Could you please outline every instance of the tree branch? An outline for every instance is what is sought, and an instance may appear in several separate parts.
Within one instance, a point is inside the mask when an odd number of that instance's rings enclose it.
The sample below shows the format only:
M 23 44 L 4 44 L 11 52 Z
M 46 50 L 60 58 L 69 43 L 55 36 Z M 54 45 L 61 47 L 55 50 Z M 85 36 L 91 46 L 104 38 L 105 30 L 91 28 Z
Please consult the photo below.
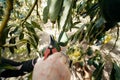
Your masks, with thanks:
M 4 28 L 6 27 L 10 17 L 10 14 L 13 8 L 13 1 L 15 0 L 7 0 L 6 3 L 7 9 L 6 7 L 4 18 L 0 26 L 0 48 L 2 45 L 2 36 Z M 0 57 L 1 59 L 1 55 L 0 53 Z M 4 36 L 3 35 L 3 37 L 4 37 Z M 0 60 L 0 62 L 1 62 L 1 61 Z
M 31 14 L 34 9 L 36 4 L 37 4 L 38 0 L 35 0 L 35 1 L 32 7 L 28 13 L 22 24 L 23 26 L 24 23 L 28 18 Z
M 2 34 L 2 33 L 7 24 L 10 17 L 11 10 L 13 9 L 13 1 L 15 0 L 7 0 L 6 3 L 7 7 L 5 11 L 6 11 L 4 17 L 4 18 L 0 26 L 0 47 L 2 44 L 2 40 L 1 42 Z
M 39 18 L 41 22 L 41 19 L 38 8 L 40 8 L 38 6 L 38 2 L 36 8 L 37 8 L 36 13 L 37 11 L 37 15 Z M 41 5 L 41 0 L 40 3 Z

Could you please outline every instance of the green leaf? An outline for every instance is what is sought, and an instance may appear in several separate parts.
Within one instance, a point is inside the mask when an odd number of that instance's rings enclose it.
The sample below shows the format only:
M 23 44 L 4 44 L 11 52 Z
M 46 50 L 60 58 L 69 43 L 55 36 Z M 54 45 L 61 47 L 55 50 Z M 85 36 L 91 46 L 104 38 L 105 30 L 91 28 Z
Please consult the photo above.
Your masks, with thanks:
M 58 43 L 62 46 L 66 46 L 68 42 L 68 37 L 66 33 L 67 32 L 62 31 L 59 36 L 58 41 Z
M 21 31 L 19 38 L 19 40 L 23 39 L 24 37 L 23 31 L 22 33 Z
M 100 38 L 100 40 L 103 34 L 104 34 L 103 29 L 104 29 L 103 24 L 104 26 L 104 20 L 102 16 L 98 18 L 98 20 L 97 18 L 95 22 L 91 22 L 91 23 L 87 28 L 87 34 L 88 40 L 91 44 L 92 43 L 97 39 Z
M 39 39 L 37 36 L 38 35 L 33 34 L 29 36 L 30 45 L 31 43 L 36 50 L 37 48 L 37 47 Z
M 26 43 L 28 44 L 26 45 L 27 47 L 27 51 L 29 55 L 31 51 L 30 44 L 31 43 Z
M 81 29 L 79 29 L 71 36 L 70 40 L 71 38 L 71 41 L 75 42 L 78 41 L 82 41 L 84 37 L 83 32 L 82 33 L 83 29 L 81 32 Z
M 37 35 L 35 34 L 33 34 L 33 37 L 35 41 L 36 45 L 38 45 L 39 39 Z
M 28 80 L 32 80 L 33 73 L 31 72 L 28 77 Z
M 97 3 L 95 3 L 89 2 L 87 6 L 86 7 L 87 13 L 86 11 L 86 16 L 88 16 L 89 15 L 91 20 L 93 20 L 95 16 L 98 12 L 99 8 L 99 4 Z
M 16 37 L 12 37 L 9 41 L 9 44 L 15 44 L 16 42 Z M 17 48 L 17 46 L 10 46 L 9 49 L 11 53 L 14 53 L 14 48 L 18 49 Z
M 42 50 L 40 55 L 43 56 L 44 56 L 44 53 L 46 49 L 46 48 L 45 46 Z
M 99 67 L 95 69 L 95 70 L 92 75 L 92 80 L 101 80 L 102 78 L 104 66 L 104 63 L 100 63 Z
M 18 30 L 20 28 L 16 27 L 15 28 L 15 29 L 9 33 L 12 37 L 12 34 L 15 34 Z
M 16 68 L 8 64 L 0 64 L 0 70 L 3 69 L 7 69 L 16 70 Z
M 88 56 L 91 56 L 93 53 L 93 51 L 91 47 L 88 47 L 87 52 L 86 52 Z
M 66 26 L 62 29 L 65 31 L 71 30 L 72 26 L 73 28 L 72 16 L 70 15 L 72 15 L 71 13 L 68 17 L 68 20 L 66 22 Z
M 94 26 L 96 27 L 94 28 L 99 28 L 103 25 L 105 21 L 103 17 L 102 16 L 96 21 Z
M 26 22 L 25 26 L 28 31 L 34 33 L 32 34 L 36 34 L 35 30 L 34 29 L 34 28 L 30 23 Z
M 113 64 L 112 72 L 111 70 L 110 80 L 120 80 L 120 67 L 115 61 Z
M 80 35 L 80 30 L 78 30 L 74 37 L 75 41 L 75 42 L 79 39 Z
M 77 13 L 79 13 L 83 12 L 84 9 L 86 5 L 86 1 L 82 0 L 82 1 L 78 3 L 77 8 Z
M 61 14 L 60 18 L 58 22 L 59 27 L 62 29 L 64 29 L 66 27 L 67 21 L 71 12 L 72 6 L 72 2 L 74 1 L 70 0 L 64 0 L 63 5 L 63 12 L 61 12 Z
M 16 41 L 16 37 L 12 37 L 9 41 L 9 43 L 14 44 L 16 43 L 15 39 Z
M 8 36 L 9 31 L 11 27 L 12 26 L 6 26 L 4 30 L 3 29 L 2 41 L 3 46 L 6 42 L 6 39 Z
M 59 53 L 60 50 L 61 52 L 61 48 L 59 44 L 57 43 L 56 43 L 55 47 Z
M 87 64 L 91 66 L 92 65 L 93 65 L 94 58 L 90 58 L 87 62 L 89 63 Z
M 39 24 L 33 21 L 31 21 L 32 25 L 36 28 L 42 31 L 43 31 Z
M 93 66 L 96 68 L 98 68 L 100 64 L 101 63 L 97 60 L 94 60 L 93 62 Z
M 74 40 L 74 34 L 70 36 L 69 40 L 72 41 Z
M 48 16 L 49 8 L 50 7 L 46 6 L 43 11 L 43 22 L 46 23 L 48 22 Z
M 9 47 L 10 52 L 13 53 L 14 53 L 14 47 Z
M 79 64 L 80 67 L 83 67 L 85 63 L 83 62 L 85 61 L 80 61 Z

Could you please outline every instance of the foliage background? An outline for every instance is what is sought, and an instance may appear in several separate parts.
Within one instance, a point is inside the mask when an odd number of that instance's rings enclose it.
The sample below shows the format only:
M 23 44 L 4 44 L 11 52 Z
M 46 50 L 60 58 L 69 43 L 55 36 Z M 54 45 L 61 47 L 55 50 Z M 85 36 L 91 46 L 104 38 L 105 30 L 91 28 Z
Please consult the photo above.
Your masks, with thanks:
M 9 0 L 9 2 L 13 2 L 13 8 L 10 15 L 10 18 L 2 32 L 2 36 L 0 39 L 0 48 L 1 52 L 0 55 L 10 59 L 18 61 L 22 61 L 32 59 L 39 55 L 42 56 L 42 49 L 49 44 L 49 36 L 50 34 L 54 35 L 56 40 L 60 41 L 59 39 L 63 38 L 63 42 L 59 45 L 65 45 L 64 47 L 66 52 L 74 62 L 75 63 L 82 63 L 82 67 L 84 67 L 86 63 L 86 59 L 87 57 L 87 61 L 92 60 L 92 64 L 87 64 L 92 70 L 91 65 L 94 66 L 93 77 L 97 79 L 95 80 L 100 80 L 100 78 L 103 78 L 101 74 L 106 74 L 108 75 L 104 77 L 109 80 L 109 76 L 115 73 L 111 73 L 111 70 L 120 70 L 119 66 L 116 68 L 113 67 L 115 62 L 115 64 L 120 61 L 119 58 L 120 49 L 119 45 L 120 43 L 118 35 L 116 35 L 117 29 L 115 28 L 111 30 L 106 32 L 106 35 L 102 31 L 103 25 L 104 27 L 105 20 L 101 13 L 100 8 L 97 3 L 98 3 L 98 0 L 73 0 L 67 1 L 74 3 L 70 6 L 70 10 L 65 10 L 66 15 L 60 15 L 63 13 L 60 13 L 58 19 L 54 25 L 53 23 L 55 22 L 51 22 L 50 17 L 46 14 L 49 12 L 45 12 L 44 9 L 47 5 L 47 0 L 17 0 L 11 1 L 13 0 Z M 6 3 L 7 0 L 0 0 L 0 11 L 0 25 L 3 21 L 5 17 L 6 12 L 6 8 L 9 7 Z M 117 38 L 118 39 L 117 46 L 112 50 L 112 47 L 114 46 L 114 42 Z M 95 45 L 98 45 L 94 42 L 96 41 L 96 37 L 99 41 L 103 42 L 98 46 Z M 61 20 L 60 19 L 64 20 L 65 19 L 65 22 L 61 22 L 65 25 L 61 25 L 59 21 Z M 119 75 L 115 75 L 114 77 L 118 78 L 114 80 L 119 80 L 119 79 Z M 103 71 L 103 64 L 104 66 L 104 73 L 98 73 Z M 45 17 L 47 16 L 48 19 L 47 23 Z M 110 49 L 111 50 L 113 51 L 109 54 Z M 96 72 L 99 76 L 95 76 Z M 60 35 L 64 33 L 65 35 L 63 36 Z M 115 74 L 119 74 L 120 72 L 119 71 Z M 95 52 L 97 48 L 98 52 Z M 97 66 L 94 65 L 95 62 Z M 61 11 L 64 13 L 64 10 Z M 103 36 L 104 34 L 106 38 Z M 63 16 L 64 18 L 61 18 Z M 75 64 L 72 65 L 75 66 Z M 91 47 L 90 49 L 88 48 Z M 98 70 L 97 72 L 95 71 Z

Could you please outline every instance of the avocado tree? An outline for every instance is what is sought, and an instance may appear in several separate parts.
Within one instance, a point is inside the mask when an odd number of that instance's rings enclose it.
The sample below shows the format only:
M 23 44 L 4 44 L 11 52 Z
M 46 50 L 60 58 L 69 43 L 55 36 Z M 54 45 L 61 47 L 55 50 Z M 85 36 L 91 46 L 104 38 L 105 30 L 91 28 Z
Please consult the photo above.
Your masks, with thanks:
M 42 32 L 44 29 L 43 25 L 48 23 L 52 24 L 51 27 L 56 29 L 60 32 L 59 36 L 57 40 L 59 46 L 66 47 L 66 53 L 73 62 L 72 61 L 72 66 L 74 66 L 74 70 L 75 74 L 79 73 L 82 77 L 82 78 L 86 77 L 86 76 L 92 80 L 100 80 L 104 78 L 103 76 L 105 68 L 108 60 L 112 65 L 110 72 L 109 70 L 109 75 L 108 75 L 110 80 L 119 80 L 120 78 L 120 67 L 117 61 L 109 54 L 115 47 L 116 43 L 119 38 L 119 27 L 118 23 L 120 20 L 120 10 L 119 12 L 120 6 L 120 1 L 118 0 L 23 0 L 0 0 L 0 60 L 1 58 L 9 55 L 10 56 L 6 58 L 11 58 L 11 57 L 16 60 L 19 58 L 16 58 L 16 54 L 23 55 L 27 55 L 27 59 L 26 58 L 25 56 L 21 56 L 20 60 L 24 60 L 33 59 L 37 56 L 33 53 L 37 53 L 41 54 L 41 51 L 38 50 L 39 46 L 39 41 L 40 37 L 38 36 L 38 32 Z M 117 35 L 115 43 L 113 46 L 113 48 L 104 54 L 103 53 L 102 49 L 96 49 L 91 46 L 102 46 L 109 42 L 111 38 L 112 33 L 116 33 L 111 31 L 116 31 Z M 0 62 L 0 72 L 7 68 L 14 69 L 10 66 L 1 64 L 1 59 Z M 29 57 L 30 55 L 34 55 L 34 57 Z M 69 36 L 68 33 L 72 33 Z M 78 72 L 77 69 L 81 69 Z M 79 76 L 76 77 L 80 78 Z

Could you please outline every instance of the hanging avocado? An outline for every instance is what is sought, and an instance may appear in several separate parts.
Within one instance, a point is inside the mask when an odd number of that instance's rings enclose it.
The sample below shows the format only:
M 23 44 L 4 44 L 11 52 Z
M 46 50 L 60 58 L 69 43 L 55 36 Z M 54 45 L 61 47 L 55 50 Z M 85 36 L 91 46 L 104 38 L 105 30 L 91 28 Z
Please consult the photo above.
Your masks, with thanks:
M 66 33 L 67 32 L 62 31 L 59 36 L 58 41 L 59 45 L 62 46 L 66 46 L 68 42 L 68 37 Z

